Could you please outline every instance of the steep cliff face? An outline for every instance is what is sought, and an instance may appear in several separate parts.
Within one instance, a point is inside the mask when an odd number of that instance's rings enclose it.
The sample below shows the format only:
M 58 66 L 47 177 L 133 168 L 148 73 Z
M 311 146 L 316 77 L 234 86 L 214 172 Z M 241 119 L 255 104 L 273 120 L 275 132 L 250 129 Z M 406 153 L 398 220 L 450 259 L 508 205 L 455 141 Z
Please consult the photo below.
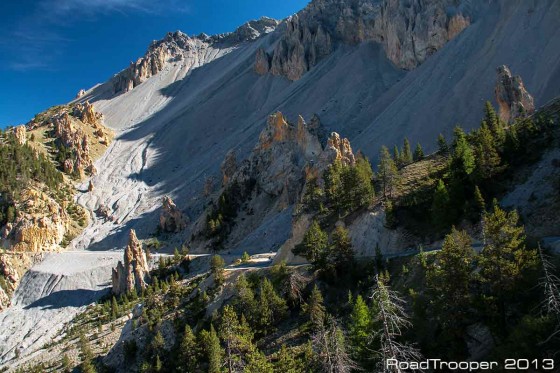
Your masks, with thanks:
M 272 32 L 277 26 L 279 22 L 271 18 L 263 17 L 263 18 L 245 23 L 234 32 L 212 36 L 204 34 L 191 37 L 179 31 L 167 34 L 164 39 L 152 42 L 145 55 L 135 62 L 131 62 L 129 67 L 112 78 L 113 93 L 126 93 L 143 82 L 162 71 L 167 62 L 187 63 L 197 67 L 206 55 L 215 53 L 214 46 L 225 48 L 241 43 L 254 40 L 262 35 Z
M 526 89 L 520 76 L 512 76 L 510 69 L 506 66 L 501 66 L 497 68 L 497 79 L 495 91 L 496 98 L 499 108 L 499 113 L 500 119 L 507 123 L 521 116 L 525 116 L 533 114 L 535 110 L 535 107 L 533 98 Z
M 0 253 L 0 312 L 11 306 L 11 298 L 17 287 L 22 277 L 29 267 L 43 259 L 43 255 L 40 253 L 25 253 L 20 252 L 16 253 Z
M 298 80 L 324 57 L 332 53 L 338 44 L 346 44 L 353 45 L 364 42 L 373 42 L 382 44 L 388 58 L 399 68 L 409 70 L 414 68 L 470 25 L 470 18 L 459 10 L 462 0 L 447 0 L 427 1 L 415 0 L 405 3 L 394 0 L 375 1 L 369 0 L 354 0 L 341 2 L 336 0 L 315 0 L 309 4 L 307 8 L 287 20 L 281 25 L 282 37 L 270 54 L 260 49 L 256 56 L 255 70 L 260 74 L 270 73 L 285 76 L 291 80 Z
M 112 270 L 112 277 L 113 293 L 116 295 L 124 294 L 134 290 L 140 292 L 146 285 L 149 280 L 149 268 L 146 256 L 141 243 L 138 239 L 134 230 L 129 231 L 129 242 L 124 253 L 124 264 L 119 260 L 117 267 Z

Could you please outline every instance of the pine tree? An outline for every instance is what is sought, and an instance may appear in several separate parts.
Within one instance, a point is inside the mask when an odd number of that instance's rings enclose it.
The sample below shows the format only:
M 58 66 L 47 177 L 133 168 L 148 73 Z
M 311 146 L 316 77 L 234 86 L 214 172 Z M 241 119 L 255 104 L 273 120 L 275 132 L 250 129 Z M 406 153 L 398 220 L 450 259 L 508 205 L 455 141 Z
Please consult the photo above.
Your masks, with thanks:
M 396 166 L 400 167 L 402 163 L 402 157 L 400 153 L 399 149 L 397 145 L 394 145 L 393 152 L 393 160 Z
M 365 363 L 368 359 L 369 352 L 368 347 L 371 341 L 372 325 L 372 321 L 370 311 L 361 295 L 358 295 L 353 305 L 353 309 L 350 318 L 348 329 L 350 342 L 353 348 L 353 355 L 356 360 Z
M 443 243 L 442 250 L 438 252 L 434 263 L 428 266 L 426 275 L 428 288 L 435 310 L 436 318 L 449 338 L 444 337 L 440 338 L 444 344 L 452 344 L 451 348 L 464 349 L 464 336 L 471 302 L 470 285 L 472 281 L 473 263 L 475 255 L 469 235 L 464 231 L 459 231 L 452 227 L 451 233 L 446 236 Z
M 328 245 L 328 234 L 322 230 L 317 220 L 314 220 L 305 234 L 302 243 L 293 251 L 298 255 L 302 255 L 308 259 L 313 264 L 319 267 L 324 267 L 325 263 Z
M 315 330 L 323 327 L 325 316 L 325 308 L 323 302 L 323 297 L 319 288 L 315 285 L 307 302 L 305 306 L 305 311 L 309 318 Z
M 294 357 L 295 353 L 290 349 L 289 349 L 283 344 L 277 356 L 277 360 L 274 366 L 274 373 L 299 373 L 303 371 L 301 365 Z
M 536 252 L 525 248 L 525 242 L 524 227 L 519 224 L 519 217 L 516 211 L 506 212 L 499 207 L 495 200 L 491 212 L 485 214 L 483 221 L 483 235 L 485 243 L 479 261 L 481 281 L 488 287 L 490 299 L 497 307 L 501 328 L 505 329 L 505 317 L 506 313 L 505 304 L 506 299 L 512 295 L 515 285 L 525 270 L 534 266 L 536 259 Z
M 496 113 L 494 108 L 490 102 L 486 100 L 485 107 L 485 116 L 484 121 L 488 126 L 493 136 L 495 146 L 501 146 L 505 138 L 505 133 L 504 124 L 499 118 Z
M 94 355 L 85 336 L 82 332 L 79 336 L 79 344 L 81 352 L 82 358 L 81 371 L 84 373 L 95 373 L 96 371 L 95 364 L 94 366 L 93 361 Z
M 479 187 L 475 185 L 474 195 L 475 213 L 476 213 L 478 217 L 486 211 L 486 203 L 481 192 Z
M 375 283 L 375 287 L 371 297 L 373 302 L 374 312 L 374 316 L 372 320 L 374 324 L 374 330 L 377 330 L 374 336 L 379 344 L 379 349 L 376 351 L 379 358 L 379 366 L 382 371 L 401 372 L 397 367 L 386 368 L 385 362 L 390 359 L 394 359 L 398 361 L 403 361 L 420 360 L 421 356 L 418 350 L 409 345 L 398 342 L 405 329 L 411 326 L 408 316 L 405 311 L 405 302 L 393 291 L 387 286 L 381 276 L 376 276 Z
M 247 317 L 253 321 L 256 310 L 256 302 L 254 293 L 249 284 L 245 275 L 241 274 L 238 278 L 235 286 L 237 295 L 235 302 L 235 305 L 238 311 L 239 312 Z
M 397 167 L 394 161 L 391 157 L 388 150 L 385 146 L 382 146 L 380 154 L 380 163 L 378 167 L 378 172 L 382 187 L 384 199 L 393 195 L 399 184 L 399 177 Z
M 459 179 L 463 179 L 474 171 L 475 167 L 475 159 L 473 151 L 462 128 L 457 126 L 454 131 L 453 156 L 451 162 L 451 170 L 453 175 Z
M 211 272 L 214 277 L 214 280 L 217 285 L 222 285 L 225 280 L 225 276 L 224 272 L 225 262 L 223 258 L 219 255 L 214 255 L 211 260 Z
M 240 324 L 238 316 L 232 306 L 226 305 L 222 311 L 219 333 L 221 338 L 225 345 L 225 362 L 229 372 L 239 371 L 243 366 L 243 360 L 244 354 L 253 349 L 252 342 L 251 343 L 253 337 L 251 332 L 246 323 L 244 325 Z
M 420 143 L 417 143 L 414 153 L 413 161 L 419 161 L 424 159 L 424 152 L 422 147 Z
M 113 320 L 117 318 L 119 316 L 120 310 L 119 312 L 119 307 L 116 300 L 115 296 L 112 297 L 111 306 L 111 317 Z
M 317 357 L 321 372 L 336 373 L 350 373 L 359 367 L 353 360 L 347 350 L 347 346 L 343 332 L 332 318 L 327 321 L 327 326 L 318 330 L 314 335 L 312 339 L 314 348 L 317 352 Z
M 272 326 L 276 324 L 286 316 L 288 309 L 285 300 L 278 295 L 268 278 L 264 278 L 260 285 L 257 310 L 259 323 L 258 323 L 262 331 L 266 333 L 270 330 Z
M 184 334 L 180 344 L 179 357 L 178 365 L 181 372 L 187 373 L 196 371 L 198 364 L 199 352 L 199 348 L 196 337 L 193 332 L 190 326 L 187 324 L 185 327 Z
M 403 148 L 401 156 L 402 161 L 403 165 L 406 165 L 412 163 L 413 159 L 413 155 L 412 153 L 410 144 L 408 139 L 406 138 L 405 137 L 403 144 Z
M 264 354 L 256 349 L 248 355 L 248 363 L 243 372 L 246 373 L 274 373 L 274 368 L 272 364 L 268 360 Z
M 449 147 L 445 138 L 441 133 L 438 137 L 437 141 L 438 145 L 438 150 L 441 155 L 447 155 L 449 152 Z
M 212 324 L 209 331 L 203 330 L 201 333 L 200 337 L 204 350 L 204 351 L 209 363 L 208 370 L 209 373 L 220 373 L 223 361 L 223 357 L 224 353 L 222 347 L 221 349 L 219 338 Z
M 349 271 L 354 261 L 354 253 L 351 240 L 348 229 L 341 226 L 337 226 L 333 232 L 332 237 L 331 255 L 332 261 L 334 265 L 339 271 L 344 272 Z
M 450 205 L 449 206 L 450 200 L 449 195 L 446 187 L 443 181 L 440 179 L 437 184 L 433 199 L 432 205 L 431 209 L 432 219 L 435 225 L 440 228 L 448 226 L 451 224 L 449 211 Z
M 341 197 L 344 192 L 343 188 L 342 179 L 343 166 L 340 160 L 335 160 L 327 169 L 324 174 L 325 188 L 325 193 L 328 203 L 338 210 L 340 209 Z
M 476 160 L 477 176 L 482 180 L 491 178 L 500 171 L 501 159 L 495 147 L 493 136 L 485 122 L 482 122 L 482 125 L 476 133 L 476 143 L 477 143 L 475 152 L 476 156 Z

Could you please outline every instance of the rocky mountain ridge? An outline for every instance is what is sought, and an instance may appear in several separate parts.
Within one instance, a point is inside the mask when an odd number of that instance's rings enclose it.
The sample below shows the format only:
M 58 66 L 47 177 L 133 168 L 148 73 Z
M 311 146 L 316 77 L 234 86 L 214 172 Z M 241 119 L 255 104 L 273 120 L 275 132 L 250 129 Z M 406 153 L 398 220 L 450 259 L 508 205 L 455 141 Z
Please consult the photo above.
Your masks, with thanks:
M 189 61 L 193 59 L 202 59 L 201 55 L 212 52 L 214 45 L 219 45 L 219 49 L 233 47 L 237 44 L 254 40 L 265 34 L 272 32 L 277 26 L 279 22 L 271 18 L 263 17 L 258 20 L 249 21 L 233 32 L 211 36 L 204 34 L 189 36 L 181 31 L 169 32 L 163 39 L 152 42 L 144 56 L 131 63 L 129 67 L 118 74 L 112 79 L 113 93 L 128 92 L 152 76 L 157 75 L 164 67 L 165 63 L 170 61 L 174 62 Z
M 471 22 L 470 16 L 462 11 L 462 1 L 454 0 L 425 1 L 415 0 L 405 5 L 401 2 L 392 0 L 377 1 L 365 0 L 339 1 L 335 0 L 314 0 L 304 10 L 284 21 L 278 31 L 283 35 L 270 53 L 262 49 L 257 52 L 255 66 L 255 70 L 260 74 L 270 73 L 285 76 L 290 80 L 298 80 L 322 59 L 332 53 L 338 44 L 356 45 L 365 42 L 374 42 L 382 45 L 388 57 L 397 67 L 408 70 L 415 68 L 469 26 Z

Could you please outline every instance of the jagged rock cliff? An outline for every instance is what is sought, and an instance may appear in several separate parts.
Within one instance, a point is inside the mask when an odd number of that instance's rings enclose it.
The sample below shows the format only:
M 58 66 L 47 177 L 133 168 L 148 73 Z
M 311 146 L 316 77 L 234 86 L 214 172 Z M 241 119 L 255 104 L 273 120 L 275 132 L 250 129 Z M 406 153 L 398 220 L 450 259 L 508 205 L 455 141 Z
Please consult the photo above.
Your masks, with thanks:
M 500 119 L 506 122 L 512 121 L 516 118 L 522 116 L 534 114 L 535 107 L 533 98 L 526 89 L 520 76 L 512 76 L 510 69 L 504 65 L 497 68 L 497 79 L 495 91 L 496 99 L 499 106 L 499 113 Z
M 336 0 L 314 0 L 303 11 L 287 19 L 282 25 L 282 36 L 270 54 L 261 49 L 256 54 L 255 70 L 260 74 L 270 73 L 285 76 L 291 80 L 297 80 L 323 58 L 333 52 L 337 44 L 348 44 L 352 45 L 364 42 L 374 42 L 382 44 L 388 58 L 399 68 L 411 70 L 470 25 L 470 17 L 458 11 L 461 0 L 445 0 L 429 1 L 413 0 L 404 5 L 401 1 L 391 0 L 378 1 L 368 0 L 354 0 L 341 2 Z
M 177 233 L 185 229 L 187 225 L 186 221 L 181 211 L 177 207 L 170 197 L 166 196 L 162 200 L 162 209 L 160 215 L 160 229 L 164 232 L 173 233 Z
M 117 266 L 112 272 L 112 283 L 113 287 L 112 291 L 116 295 L 124 294 L 133 290 L 140 292 L 146 285 L 149 280 L 149 267 L 147 261 L 146 255 L 140 242 L 137 238 L 136 234 L 134 230 L 130 230 L 129 237 L 129 242 L 124 252 L 124 264 L 120 260 Z
M 165 63 L 170 61 L 197 64 L 199 60 L 203 60 L 205 54 L 212 53 L 212 46 L 216 44 L 223 46 L 233 45 L 255 39 L 274 30 L 279 22 L 270 18 L 264 17 L 258 20 L 247 22 L 232 33 L 210 36 L 203 34 L 191 37 L 179 31 L 167 34 L 164 39 L 152 42 L 145 55 L 135 62 L 131 62 L 130 66 L 112 78 L 113 93 L 127 92 L 163 70 Z

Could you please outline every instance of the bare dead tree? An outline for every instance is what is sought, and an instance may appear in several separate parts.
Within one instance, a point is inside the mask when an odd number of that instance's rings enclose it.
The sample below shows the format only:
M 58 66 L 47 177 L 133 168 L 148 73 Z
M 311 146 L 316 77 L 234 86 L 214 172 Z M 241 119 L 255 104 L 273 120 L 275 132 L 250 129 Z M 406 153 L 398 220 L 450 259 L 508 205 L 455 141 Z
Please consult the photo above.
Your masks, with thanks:
M 543 269 L 543 276 L 540 281 L 541 286 L 543 287 L 545 298 L 542 304 L 543 311 L 548 315 L 556 316 L 557 323 L 556 327 L 550 336 L 540 344 L 545 344 L 555 337 L 560 336 L 560 279 L 554 274 L 555 270 L 553 265 L 544 253 L 540 245 L 538 247 L 538 251 Z
M 380 367 L 383 372 L 401 372 L 397 365 L 389 367 L 386 363 L 389 359 L 394 359 L 398 361 L 419 361 L 422 357 L 420 351 L 412 345 L 400 343 L 398 340 L 403 334 L 404 330 L 412 325 L 405 310 L 405 301 L 399 297 L 397 293 L 393 291 L 376 275 L 376 283 L 371 297 L 377 310 L 377 314 L 374 318 L 374 322 L 379 323 L 381 327 L 372 337 L 378 339 L 380 343 L 380 348 L 376 353 L 381 359 Z
M 321 371 L 327 373 L 349 373 L 353 371 L 359 370 L 359 366 L 355 363 L 346 349 L 345 337 L 341 328 L 339 328 L 336 322 L 333 318 L 329 318 L 326 327 L 319 330 L 315 333 L 312 339 L 312 343 L 317 354 L 318 358 L 318 363 L 321 367 Z

